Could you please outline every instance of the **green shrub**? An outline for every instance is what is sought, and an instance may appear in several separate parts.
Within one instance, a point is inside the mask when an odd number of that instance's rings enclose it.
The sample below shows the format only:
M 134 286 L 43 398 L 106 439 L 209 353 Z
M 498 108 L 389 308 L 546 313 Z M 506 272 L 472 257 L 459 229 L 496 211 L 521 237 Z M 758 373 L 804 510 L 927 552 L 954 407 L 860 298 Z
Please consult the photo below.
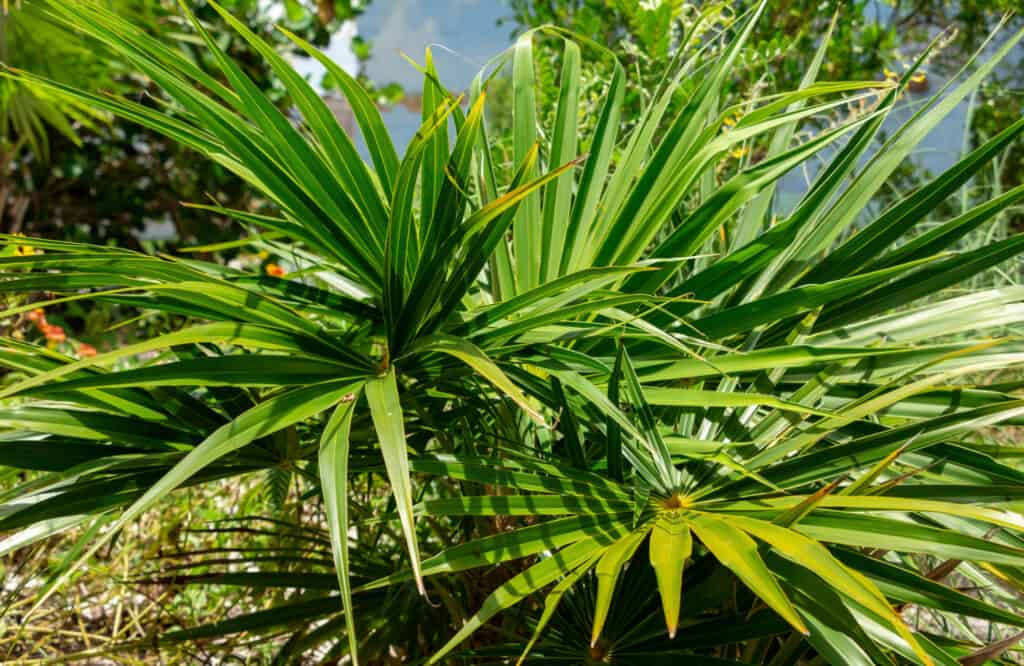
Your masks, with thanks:
M 993 57 L 927 103 L 873 155 L 867 150 L 914 71 L 899 82 L 816 82 L 821 52 L 796 91 L 760 100 L 741 117 L 717 103 L 735 60 L 765 4 L 740 18 L 725 49 L 680 63 L 639 118 L 620 118 L 626 72 L 615 64 L 592 136 L 577 136 L 582 51 L 606 59 L 601 47 L 565 40 L 553 132 L 538 135 L 532 42 L 558 30 L 528 33 L 512 49 L 514 171 L 502 180 L 484 121 L 487 73 L 474 84 L 467 113 L 426 58 L 423 126 L 400 159 L 369 96 L 310 45 L 298 42 L 327 65 L 350 101 L 371 159 L 367 164 L 318 96 L 278 55 L 225 12 L 224 17 L 274 68 L 304 119 L 298 126 L 274 107 L 194 21 L 223 70 L 224 83 L 92 3 L 75 1 L 56 11 L 61 19 L 113 49 L 164 89 L 176 103 L 166 113 L 19 72 L 14 76 L 160 131 L 241 176 L 280 210 L 274 217 L 208 207 L 264 230 L 250 240 L 285 257 L 285 267 L 266 276 L 207 262 L 50 240 L 5 237 L 36 252 L 2 258 L 4 292 L 54 292 L 56 297 L 6 310 L 4 318 L 85 298 L 185 316 L 190 324 L 146 341 L 78 360 L 11 339 L 4 340 L 0 361 L 28 376 L 2 392 L 0 464 L 38 472 L 0 510 L 0 530 L 13 531 L 0 552 L 121 511 L 80 561 L 177 487 L 278 467 L 301 475 L 323 501 L 336 574 L 283 572 L 256 558 L 207 580 L 299 591 L 286 602 L 252 615 L 155 637 L 167 643 L 246 631 L 289 634 L 278 657 L 283 663 L 326 644 L 330 655 L 427 657 L 448 662 L 491 617 L 551 586 L 534 620 L 497 627 L 461 655 L 466 661 L 514 658 L 529 638 L 536 662 L 795 663 L 804 657 L 845 664 L 952 663 L 975 648 L 937 620 L 912 630 L 898 612 L 910 603 L 931 613 L 1020 626 L 1020 609 L 966 595 L 929 572 L 954 567 L 976 587 L 1020 586 L 1024 555 L 1019 509 L 1024 477 L 989 438 L 995 426 L 1020 423 L 1024 409 L 1013 384 L 986 386 L 972 380 L 1024 361 L 1020 342 L 985 335 L 1024 319 L 1023 290 L 1013 287 L 963 294 L 946 290 L 1022 251 L 1019 236 L 961 252 L 949 248 L 1024 195 L 1020 186 L 904 243 L 901 239 L 1021 134 L 1024 119 L 865 224 L 865 208 L 901 162 L 1023 36 L 1006 39 Z M 830 147 L 837 148 L 792 213 L 778 221 L 770 214 L 775 182 Z M 859 105 L 863 110 L 800 144 L 792 139 L 802 121 Z M 720 164 L 757 137 L 770 141 L 768 152 L 720 182 Z M 442 600 L 447 623 L 410 593 L 413 586 Z M 381 473 L 389 479 L 389 497 L 356 488 Z M 492 566 L 491 578 L 439 577 Z M 663 112 L 677 93 L 686 98 L 675 116 Z M 128 370 L 111 366 L 156 353 Z

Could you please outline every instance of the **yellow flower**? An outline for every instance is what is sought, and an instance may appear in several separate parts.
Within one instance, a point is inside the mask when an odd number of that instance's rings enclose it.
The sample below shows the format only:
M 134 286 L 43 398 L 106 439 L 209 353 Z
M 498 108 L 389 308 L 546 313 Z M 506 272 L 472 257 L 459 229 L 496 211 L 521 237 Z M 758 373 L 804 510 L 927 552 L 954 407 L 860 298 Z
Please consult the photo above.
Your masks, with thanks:
M 927 77 L 926 73 L 922 72 L 917 74 L 916 74 L 911 78 L 911 82 L 918 84 L 924 83 L 926 81 Z
M 749 147 L 740 147 L 730 151 L 729 155 L 733 158 L 738 160 L 749 154 Z
M 14 252 L 14 256 L 31 256 L 35 254 L 34 248 L 30 246 L 16 246 Z M 12 234 L 16 237 L 25 237 L 25 234 L 19 232 L 19 233 Z
M 261 250 L 263 251 L 259 251 L 257 255 L 259 259 L 264 260 L 268 258 L 269 256 L 269 252 L 265 250 Z
M 899 75 L 895 72 L 887 68 L 884 68 L 883 72 L 886 78 L 886 79 L 893 80 L 899 79 Z

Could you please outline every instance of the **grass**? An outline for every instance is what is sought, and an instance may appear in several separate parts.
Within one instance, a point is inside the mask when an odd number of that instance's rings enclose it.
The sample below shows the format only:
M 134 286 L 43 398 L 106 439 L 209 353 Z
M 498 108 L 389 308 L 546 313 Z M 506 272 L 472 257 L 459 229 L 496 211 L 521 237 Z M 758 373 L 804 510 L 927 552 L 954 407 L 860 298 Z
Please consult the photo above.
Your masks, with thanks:
M 256 664 L 271 656 L 273 646 L 236 637 L 212 649 L 199 643 L 188 645 L 168 645 L 154 651 L 148 644 L 156 634 L 261 610 L 275 601 L 240 587 L 215 585 L 193 586 L 164 581 L 145 584 L 137 581 L 174 576 L 172 567 L 204 559 L 191 552 L 246 547 L 267 548 L 272 538 L 216 531 L 220 521 L 236 516 L 265 514 L 273 506 L 258 475 L 240 481 L 214 483 L 169 497 L 122 532 L 28 619 L 27 624 L 22 622 L 44 587 L 80 548 L 87 528 L 75 528 L 26 549 L 6 555 L 0 563 L 0 573 L 5 581 L 0 649 L 0 663 L 36 664 L 63 663 L 72 660 L 96 664 L 180 664 L 203 663 L 230 655 Z M 139 648 L 110 652 L 110 646 L 141 643 Z M 292 511 L 300 505 L 292 495 L 286 508 Z

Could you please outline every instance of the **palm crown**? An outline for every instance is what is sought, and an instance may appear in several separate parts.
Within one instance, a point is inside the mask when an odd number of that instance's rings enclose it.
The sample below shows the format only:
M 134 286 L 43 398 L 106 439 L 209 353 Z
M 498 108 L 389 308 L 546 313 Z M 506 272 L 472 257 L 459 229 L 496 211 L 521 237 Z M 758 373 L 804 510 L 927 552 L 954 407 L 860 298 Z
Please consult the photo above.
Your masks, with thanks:
M 954 663 L 966 646 L 907 627 L 894 605 L 908 604 L 1016 625 L 1020 616 L 928 578 L 904 553 L 955 562 L 976 583 L 1020 586 L 1024 552 L 1017 506 L 1024 478 L 981 433 L 1024 416 L 1013 386 L 975 386 L 971 379 L 1024 361 L 1019 343 L 985 334 L 1024 319 L 1023 291 L 1010 287 L 957 295 L 947 289 L 1020 253 L 1024 240 L 1017 236 L 962 252 L 958 242 L 1024 196 L 1020 186 L 919 234 L 919 225 L 1024 130 L 1022 119 L 878 215 L 868 205 L 896 168 L 1022 37 L 1008 38 L 993 56 L 927 102 L 877 150 L 871 149 L 914 69 L 900 82 L 817 82 L 824 43 L 799 90 L 733 105 L 721 93 L 761 7 L 737 20 L 730 42 L 694 36 L 640 118 L 619 117 L 626 71 L 616 64 L 591 135 L 578 135 L 582 56 L 612 57 L 553 29 L 525 34 L 494 68 L 510 66 L 514 92 L 510 168 L 486 124 L 487 72 L 468 91 L 468 111 L 444 86 L 427 53 L 422 126 L 400 159 L 373 103 L 353 79 L 309 44 L 293 39 L 326 66 L 352 106 L 369 159 L 365 161 L 315 91 L 270 48 L 222 9 L 223 17 L 269 61 L 302 116 L 298 124 L 274 108 L 198 23 L 193 24 L 223 70 L 217 79 L 142 31 L 85 1 L 48 6 L 52 17 L 101 42 L 153 80 L 174 101 L 166 112 L 15 71 L 11 76 L 160 131 L 238 174 L 277 206 L 276 217 L 205 206 L 263 230 L 253 241 L 289 257 L 291 274 L 268 277 L 210 262 L 38 239 L 3 239 L 35 251 L 1 259 L 6 293 L 53 292 L 53 299 L 8 308 L 4 316 L 89 298 L 182 316 L 186 326 L 81 361 L 9 338 L 1 342 L 0 362 L 25 376 L 2 392 L 0 464 L 43 472 L 9 495 L 0 515 L 7 550 L 127 507 L 92 549 L 176 488 L 289 463 L 304 469 L 322 497 L 337 578 L 324 586 L 293 582 L 307 597 L 279 616 L 280 624 L 331 616 L 336 633 L 294 629 L 309 644 L 334 639 L 344 626 L 353 660 L 386 628 L 364 618 L 374 593 L 443 574 L 523 559 L 431 660 L 440 661 L 495 614 L 549 587 L 530 645 L 538 661 L 582 654 L 629 663 L 630 655 L 726 655 L 719 646 L 759 637 L 762 658 L 815 653 L 847 663 Z M 361 523 L 350 519 L 350 477 L 384 470 L 410 568 L 377 575 L 358 565 Z M 542 126 L 534 96 L 533 41 L 543 36 L 564 39 L 556 110 L 550 127 Z M 471 530 L 455 545 L 425 559 L 423 519 L 456 521 L 508 515 L 504 528 Z M 792 212 L 778 220 L 770 212 L 778 179 L 816 156 L 825 164 Z M 800 123 L 858 104 L 865 109 L 797 144 Z M 614 599 L 640 610 L 656 589 L 660 629 L 616 609 Z M 765 150 L 724 176 L 718 165 L 733 150 L 753 144 Z M 575 636 L 560 602 L 579 608 L 583 594 L 588 633 Z M 708 617 L 728 618 L 739 628 L 714 640 Z M 160 360 L 112 370 L 114 363 L 154 351 Z M 210 635 L 186 630 L 163 640 Z

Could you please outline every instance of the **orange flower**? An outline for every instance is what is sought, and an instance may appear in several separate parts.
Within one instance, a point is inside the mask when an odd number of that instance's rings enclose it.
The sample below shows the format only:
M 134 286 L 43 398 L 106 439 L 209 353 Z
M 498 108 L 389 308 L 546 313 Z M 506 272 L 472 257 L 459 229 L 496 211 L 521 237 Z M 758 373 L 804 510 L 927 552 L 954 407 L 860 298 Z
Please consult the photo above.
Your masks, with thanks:
M 45 320 L 44 311 L 42 308 L 37 308 L 27 313 L 27 317 L 28 321 L 45 324 Z
M 78 350 L 78 355 L 83 358 L 88 357 L 92 357 L 97 355 L 97 351 L 95 347 L 86 343 L 80 343 Z
M 277 264 L 273 263 L 268 263 L 265 268 L 265 272 L 269 275 L 276 277 L 281 277 L 285 275 L 285 271 L 282 267 Z
M 55 325 L 48 326 L 43 330 L 46 340 L 53 342 L 64 342 L 67 338 L 64 330 L 62 327 Z

